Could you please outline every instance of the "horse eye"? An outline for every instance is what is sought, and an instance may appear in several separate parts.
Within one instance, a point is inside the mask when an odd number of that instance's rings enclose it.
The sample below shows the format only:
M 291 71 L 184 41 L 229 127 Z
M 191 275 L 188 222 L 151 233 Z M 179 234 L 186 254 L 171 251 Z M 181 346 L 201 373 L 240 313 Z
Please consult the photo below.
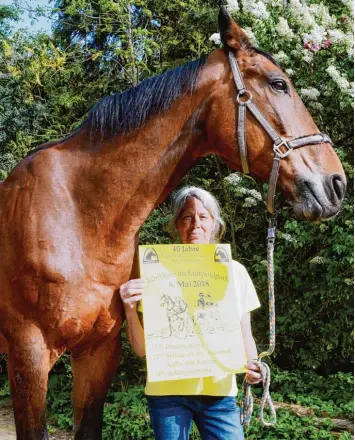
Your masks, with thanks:
M 285 81 L 280 79 L 279 79 L 272 81 L 272 86 L 276 91 L 280 91 L 287 92 L 288 90 L 288 89 L 287 85 Z

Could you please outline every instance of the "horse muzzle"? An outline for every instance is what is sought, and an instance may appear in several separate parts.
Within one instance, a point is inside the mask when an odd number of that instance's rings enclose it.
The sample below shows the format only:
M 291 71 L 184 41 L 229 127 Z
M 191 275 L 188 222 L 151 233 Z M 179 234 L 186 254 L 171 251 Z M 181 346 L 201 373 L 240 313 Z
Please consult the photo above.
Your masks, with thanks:
M 297 194 L 294 200 L 294 211 L 297 218 L 310 220 L 313 221 L 329 219 L 339 213 L 341 208 L 342 202 L 344 198 L 346 190 L 346 178 L 340 174 L 332 174 L 332 175 L 317 179 L 299 179 L 297 183 Z

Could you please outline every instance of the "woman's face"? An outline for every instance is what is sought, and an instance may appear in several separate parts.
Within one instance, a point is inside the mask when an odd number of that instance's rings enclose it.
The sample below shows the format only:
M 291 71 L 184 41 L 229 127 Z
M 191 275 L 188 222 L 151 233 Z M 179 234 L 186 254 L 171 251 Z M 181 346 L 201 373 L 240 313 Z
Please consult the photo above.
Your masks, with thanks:
M 182 243 L 187 244 L 205 244 L 209 243 L 214 229 L 214 219 L 209 212 L 204 206 L 200 200 L 193 197 L 187 199 L 182 209 L 176 222 L 176 226 L 181 239 Z

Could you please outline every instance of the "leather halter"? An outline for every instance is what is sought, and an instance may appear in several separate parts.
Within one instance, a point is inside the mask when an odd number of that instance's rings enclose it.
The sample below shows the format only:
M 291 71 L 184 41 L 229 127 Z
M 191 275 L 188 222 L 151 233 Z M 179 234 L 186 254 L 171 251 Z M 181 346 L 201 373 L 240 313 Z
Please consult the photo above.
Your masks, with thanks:
M 289 155 L 294 149 L 309 145 L 328 143 L 333 145 L 329 136 L 323 133 L 319 133 L 299 137 L 292 140 L 287 140 L 279 135 L 269 123 L 253 101 L 251 92 L 245 87 L 238 64 L 232 51 L 229 51 L 228 56 L 238 94 L 236 99 L 238 104 L 237 137 L 243 174 L 249 174 L 249 169 L 247 157 L 246 132 L 245 128 L 246 118 L 246 108 L 250 111 L 273 141 L 273 148 L 274 156 L 268 184 L 268 192 L 266 202 L 266 207 L 270 214 L 275 214 L 275 210 L 274 201 L 280 165 L 280 161 Z

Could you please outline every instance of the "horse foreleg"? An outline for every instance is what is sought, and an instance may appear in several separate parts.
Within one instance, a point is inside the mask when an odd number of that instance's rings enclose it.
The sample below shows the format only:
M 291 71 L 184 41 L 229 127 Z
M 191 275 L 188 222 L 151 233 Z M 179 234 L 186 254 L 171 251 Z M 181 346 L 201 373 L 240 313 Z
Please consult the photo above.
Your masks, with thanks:
M 50 352 L 47 348 L 41 330 L 32 324 L 30 324 L 20 330 L 16 330 L 8 345 L 8 372 L 16 426 L 17 440 L 48 440 L 48 435 L 46 425 L 45 411 L 48 375 L 50 368 Z
M 74 379 L 73 386 L 74 415 L 75 429 L 75 440 L 100 440 L 102 436 L 103 406 L 107 392 L 121 359 L 121 345 L 120 338 L 116 337 L 94 349 L 91 348 L 79 355 L 72 354 L 72 370 Z

